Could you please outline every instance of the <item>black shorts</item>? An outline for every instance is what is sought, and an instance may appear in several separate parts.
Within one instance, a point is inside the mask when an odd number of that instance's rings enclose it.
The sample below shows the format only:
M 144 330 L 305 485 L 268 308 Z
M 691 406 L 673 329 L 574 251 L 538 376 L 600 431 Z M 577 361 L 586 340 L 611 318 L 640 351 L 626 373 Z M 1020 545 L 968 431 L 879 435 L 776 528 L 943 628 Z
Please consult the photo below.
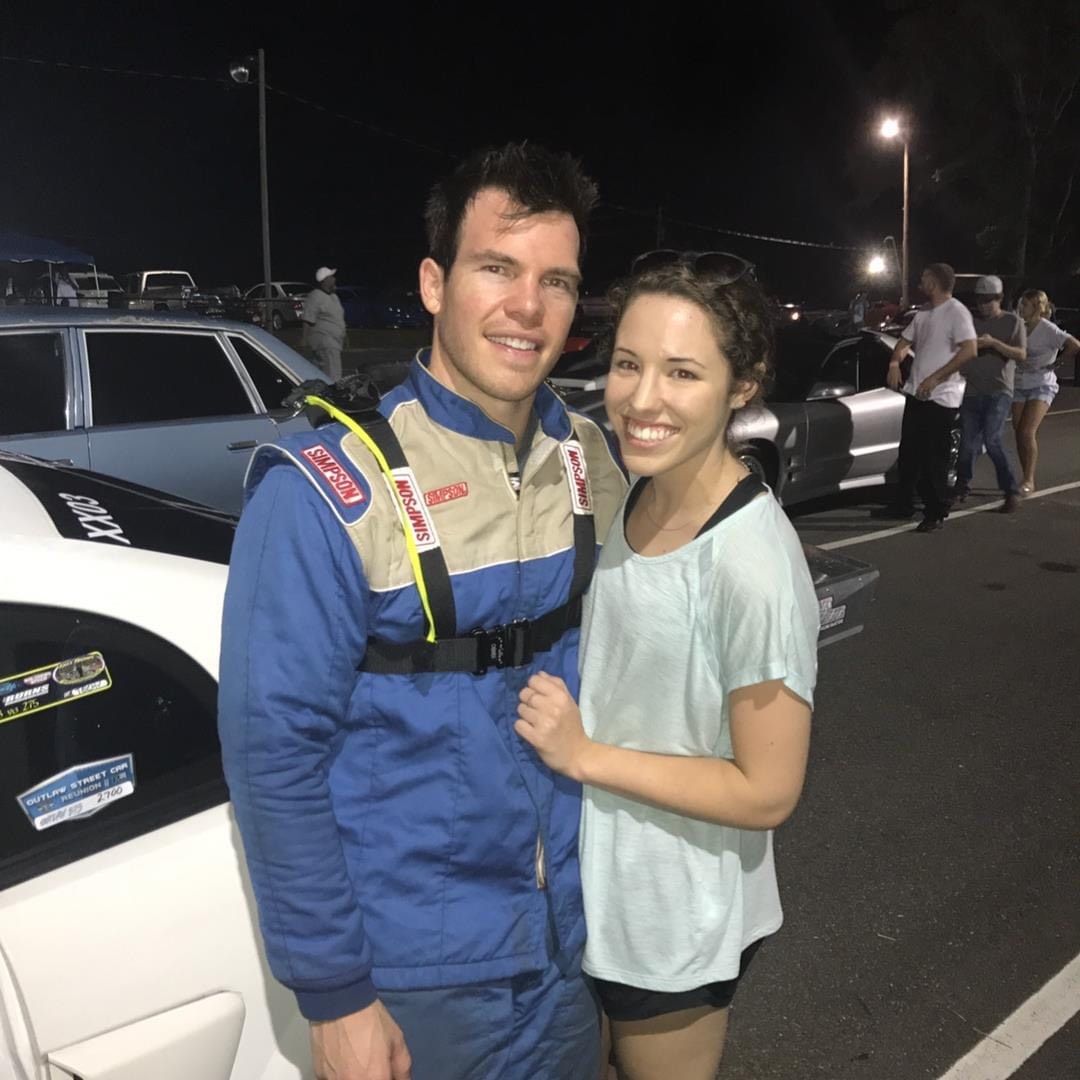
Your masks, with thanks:
M 643 1020 L 679 1011 L 704 1007 L 722 1009 L 730 1006 L 739 982 L 764 939 L 758 939 L 742 952 L 739 972 L 734 978 L 704 985 L 690 990 L 673 992 L 651 990 L 595 978 L 593 982 L 599 999 L 608 1018 L 615 1021 L 628 1021 Z

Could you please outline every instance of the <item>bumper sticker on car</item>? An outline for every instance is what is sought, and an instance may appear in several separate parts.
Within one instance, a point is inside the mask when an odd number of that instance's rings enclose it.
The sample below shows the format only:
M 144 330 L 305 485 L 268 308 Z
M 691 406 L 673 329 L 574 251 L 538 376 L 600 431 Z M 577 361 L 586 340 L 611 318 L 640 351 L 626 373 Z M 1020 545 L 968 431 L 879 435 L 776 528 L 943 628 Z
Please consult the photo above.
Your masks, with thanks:
M 62 823 L 91 816 L 115 801 L 133 794 L 135 790 L 135 774 L 132 753 L 76 766 L 58 773 L 18 796 L 17 800 L 34 828 L 41 831 Z
M 0 724 L 67 703 L 75 699 L 102 692 L 111 688 L 113 682 L 101 652 L 93 652 L 54 662 L 48 665 L 0 679 L 3 689 L 0 699 Z
M 829 596 L 819 598 L 819 629 L 824 630 L 844 624 L 847 609 L 846 605 L 833 605 L 833 598 Z

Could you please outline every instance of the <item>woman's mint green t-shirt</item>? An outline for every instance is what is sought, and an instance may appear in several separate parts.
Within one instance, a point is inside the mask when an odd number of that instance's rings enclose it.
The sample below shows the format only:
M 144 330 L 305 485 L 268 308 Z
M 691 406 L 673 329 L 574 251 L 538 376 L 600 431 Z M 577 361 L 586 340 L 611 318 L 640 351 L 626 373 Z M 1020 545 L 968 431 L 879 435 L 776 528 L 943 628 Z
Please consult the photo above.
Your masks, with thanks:
M 585 605 L 582 634 L 580 705 L 586 732 L 597 741 L 639 750 L 675 755 L 733 757 L 727 699 L 733 690 L 778 678 L 812 707 L 817 667 L 818 605 L 800 541 L 776 500 L 766 493 L 753 500 L 680 549 L 661 556 L 639 556 L 626 544 L 623 507 L 609 531 Z M 743 948 L 780 927 L 782 916 L 773 862 L 771 832 L 735 829 L 692 819 L 585 786 L 580 839 L 581 865 L 588 936 L 583 966 L 592 976 L 654 990 L 680 991 L 737 976 Z

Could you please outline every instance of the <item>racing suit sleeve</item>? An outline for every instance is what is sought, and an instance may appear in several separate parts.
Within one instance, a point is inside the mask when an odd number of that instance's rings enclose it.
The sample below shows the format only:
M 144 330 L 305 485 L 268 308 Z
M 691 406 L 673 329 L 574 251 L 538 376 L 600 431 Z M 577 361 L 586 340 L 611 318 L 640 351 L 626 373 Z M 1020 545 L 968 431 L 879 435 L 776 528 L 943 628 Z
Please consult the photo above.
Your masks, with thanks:
M 370 976 L 372 957 L 355 891 L 345 861 L 331 798 L 328 772 L 343 732 L 358 663 L 363 655 L 367 633 L 367 593 L 360 559 L 347 534 L 306 478 L 294 466 L 283 464 L 270 469 L 244 510 L 235 538 L 224 605 L 220 666 L 219 725 L 225 773 L 253 884 L 269 964 L 276 978 L 295 992 L 300 1010 L 308 1020 L 335 1019 L 368 1006 L 377 997 Z

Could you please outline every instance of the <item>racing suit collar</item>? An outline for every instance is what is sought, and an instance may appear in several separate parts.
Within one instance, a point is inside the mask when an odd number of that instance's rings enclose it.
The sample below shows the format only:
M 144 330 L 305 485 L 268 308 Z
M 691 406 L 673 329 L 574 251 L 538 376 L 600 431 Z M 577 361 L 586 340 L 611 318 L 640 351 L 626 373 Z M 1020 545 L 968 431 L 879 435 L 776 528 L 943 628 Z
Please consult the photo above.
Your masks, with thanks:
M 406 385 L 432 419 L 440 425 L 465 436 L 514 444 L 516 440 L 513 432 L 486 415 L 480 407 L 439 382 L 429 371 L 430 349 L 422 349 L 417 352 L 406 380 Z M 539 386 L 534 402 L 534 409 L 544 434 L 560 442 L 572 436 L 572 426 L 565 406 L 560 397 L 546 383 Z

